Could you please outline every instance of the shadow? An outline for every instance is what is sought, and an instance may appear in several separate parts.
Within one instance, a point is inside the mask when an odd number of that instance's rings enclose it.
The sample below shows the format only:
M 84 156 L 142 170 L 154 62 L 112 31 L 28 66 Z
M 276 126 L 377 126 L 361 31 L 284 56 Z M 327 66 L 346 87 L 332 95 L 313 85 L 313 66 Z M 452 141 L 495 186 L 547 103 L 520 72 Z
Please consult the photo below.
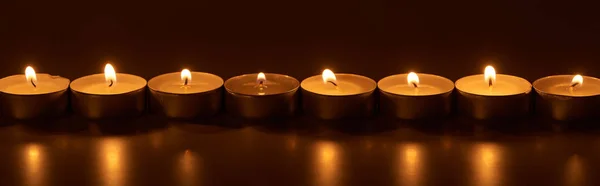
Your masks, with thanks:
M 68 134 L 72 134 L 85 133 L 89 129 L 87 124 L 85 124 L 73 120 L 74 116 L 69 115 L 64 117 L 56 118 L 48 118 L 44 119 L 12 121 L 23 126 L 25 130 L 41 135 L 47 135 Z
M 151 131 L 165 129 L 167 126 L 167 121 L 159 117 L 154 116 L 150 115 L 142 115 L 144 116 L 135 117 L 117 118 L 97 120 L 90 120 L 77 116 L 73 118 L 78 122 L 87 125 L 91 128 L 87 131 L 89 131 L 89 135 L 112 136 L 130 135 L 139 134 L 143 134 L 151 132 Z

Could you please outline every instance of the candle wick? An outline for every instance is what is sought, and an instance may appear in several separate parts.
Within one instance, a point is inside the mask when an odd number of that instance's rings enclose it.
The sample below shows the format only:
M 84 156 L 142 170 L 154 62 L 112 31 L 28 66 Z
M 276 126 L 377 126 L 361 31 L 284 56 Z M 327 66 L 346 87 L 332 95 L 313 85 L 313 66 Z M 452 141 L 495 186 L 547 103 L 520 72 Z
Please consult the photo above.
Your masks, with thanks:
M 331 81 L 327 81 L 329 82 L 335 86 L 337 87 L 338 86 L 335 82 Z
M 488 86 L 491 87 L 493 85 L 492 80 L 493 79 L 489 79 L 488 82 Z
M 30 81 L 34 88 L 37 88 L 37 86 L 33 80 L 32 78 Z
M 412 85 L 416 88 L 418 88 L 418 85 L 414 82 L 412 82 Z
M 185 78 L 184 81 L 184 85 L 188 85 L 188 78 Z
M 110 80 L 109 88 L 110 87 L 112 87 L 114 83 L 113 80 Z
M 576 82 L 571 84 L 571 88 L 573 88 L 578 85 L 579 85 L 579 82 Z

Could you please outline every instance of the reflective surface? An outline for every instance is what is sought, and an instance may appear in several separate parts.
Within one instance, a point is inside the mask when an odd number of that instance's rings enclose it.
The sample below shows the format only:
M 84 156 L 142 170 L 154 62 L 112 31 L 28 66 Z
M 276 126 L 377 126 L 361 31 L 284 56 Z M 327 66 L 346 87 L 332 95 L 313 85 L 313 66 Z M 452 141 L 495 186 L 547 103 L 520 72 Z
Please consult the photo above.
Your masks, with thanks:
M 55 122 L 2 125 L 0 129 L 0 185 L 38 185 L 42 186 L 85 185 L 117 186 L 132 185 L 316 185 L 332 186 L 343 185 L 404 185 L 408 186 L 431 185 L 485 186 L 510 185 L 599 185 L 600 155 L 600 127 L 556 124 L 532 120 L 497 126 L 452 119 L 438 124 L 409 123 L 377 118 L 366 123 L 325 123 L 302 118 L 280 123 L 244 123 L 221 115 L 213 120 L 193 123 L 169 122 L 148 116 L 123 123 L 104 124 L 83 122 L 72 117 Z

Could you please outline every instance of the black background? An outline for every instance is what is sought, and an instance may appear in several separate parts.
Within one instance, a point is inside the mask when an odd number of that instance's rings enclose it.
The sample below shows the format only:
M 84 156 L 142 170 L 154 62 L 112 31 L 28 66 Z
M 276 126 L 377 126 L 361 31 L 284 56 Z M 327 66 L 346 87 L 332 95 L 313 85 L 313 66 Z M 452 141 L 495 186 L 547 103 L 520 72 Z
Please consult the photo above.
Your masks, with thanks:
M 500 1 L 384 1 L 380 0 L 288 1 L 259 0 L 255 1 L 194 1 L 190 2 L 166 1 L 151 2 L 143 1 L 44 1 L 40 2 L 24 1 L 2 3 L 0 14 L 0 60 L 2 64 L 0 76 L 23 73 L 25 65 L 33 65 L 38 71 L 61 75 L 73 79 L 89 74 L 102 72 L 104 63 L 108 60 L 113 62 L 117 71 L 140 75 L 148 79 L 163 73 L 179 71 L 183 68 L 214 73 L 225 79 L 236 75 L 261 71 L 287 74 L 300 79 L 320 73 L 323 68 L 330 68 L 337 72 L 347 72 L 365 75 L 377 80 L 385 76 L 410 71 L 439 74 L 454 80 L 467 75 L 481 73 L 486 64 L 493 64 L 499 73 L 518 75 L 531 81 L 547 75 L 580 73 L 593 76 L 600 76 L 599 54 L 600 45 L 598 17 L 592 2 Z
M 0 1 L 0 77 L 23 73 L 25 65 L 32 65 L 37 71 L 60 75 L 73 79 L 102 71 L 106 60 L 112 61 L 117 71 L 151 77 L 183 68 L 214 73 L 225 79 L 236 75 L 261 71 L 288 74 L 301 80 L 329 68 L 335 71 L 362 74 L 377 80 L 391 74 L 404 73 L 410 70 L 441 75 L 454 80 L 467 75 L 481 73 L 485 65 L 493 64 L 499 73 L 518 75 L 531 81 L 547 75 L 580 73 L 600 77 L 600 40 L 597 7 L 594 2 L 556 1 L 384 1 L 380 0 L 286 1 L 117 1 Z M 207 123 L 157 122 L 148 115 L 137 121 L 108 127 L 95 123 L 79 122 L 67 116 L 56 123 L 46 122 L 33 125 L 3 122 L 0 126 L 0 185 L 313 185 L 552 185 L 598 185 L 600 131 L 597 126 L 579 128 L 569 124 L 548 122 L 532 118 L 498 127 L 462 122 L 462 118 L 450 118 L 431 127 L 376 118 L 356 128 L 343 125 L 335 127 L 303 118 L 291 120 L 289 124 L 276 127 L 249 122 L 238 125 L 226 125 L 229 117 L 223 114 Z

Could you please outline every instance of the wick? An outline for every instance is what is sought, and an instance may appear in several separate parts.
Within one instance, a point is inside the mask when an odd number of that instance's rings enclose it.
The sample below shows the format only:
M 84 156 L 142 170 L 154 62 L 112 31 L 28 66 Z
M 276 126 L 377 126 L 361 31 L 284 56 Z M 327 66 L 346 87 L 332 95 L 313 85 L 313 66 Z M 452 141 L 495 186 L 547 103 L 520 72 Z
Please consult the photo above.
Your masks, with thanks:
M 571 84 L 571 88 L 573 88 L 578 85 L 579 85 L 579 82 L 576 82 Z
M 113 80 L 110 80 L 109 88 L 110 86 L 111 88 L 113 84 Z
M 184 85 L 188 85 L 188 78 L 185 78 L 184 83 Z
M 418 85 L 414 82 L 412 82 L 412 85 L 416 88 L 418 88 Z
M 34 87 L 35 88 L 37 88 L 37 86 L 34 82 L 32 78 L 30 81 L 31 83 Z
M 329 82 L 335 86 L 337 87 L 338 86 L 335 82 L 331 81 L 327 81 Z
M 491 87 L 493 85 L 492 80 L 493 79 L 489 79 L 488 82 L 488 86 Z

